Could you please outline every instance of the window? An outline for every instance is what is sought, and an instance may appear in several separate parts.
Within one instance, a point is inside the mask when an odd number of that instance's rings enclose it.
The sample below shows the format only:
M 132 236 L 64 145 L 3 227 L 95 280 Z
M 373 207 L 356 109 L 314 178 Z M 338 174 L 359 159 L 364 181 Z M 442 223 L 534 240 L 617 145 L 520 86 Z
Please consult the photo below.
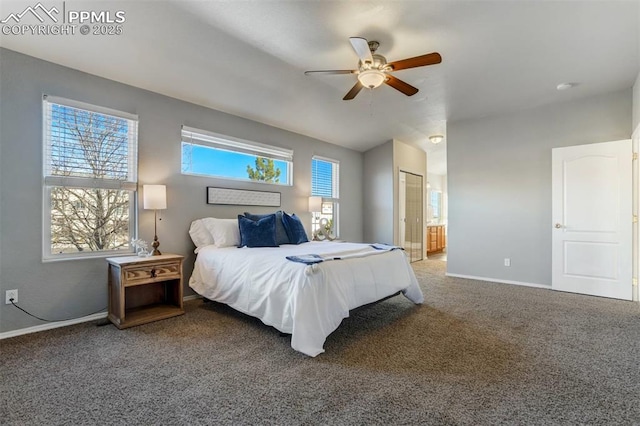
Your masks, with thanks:
M 430 196 L 431 218 L 436 222 L 441 219 L 441 214 L 442 206 L 441 208 L 442 191 L 432 190 L 430 192 Z
M 135 234 L 135 205 L 137 181 L 137 116 L 64 99 L 45 96 L 43 100 L 44 128 L 44 159 L 43 258 L 49 260 L 109 255 L 122 252 L 131 252 L 130 241 Z
M 248 181 L 292 186 L 292 171 L 293 151 L 212 133 L 182 126 L 182 173 Z
M 320 212 L 314 212 L 312 219 L 312 233 L 315 235 L 322 225 L 324 227 L 324 231 L 328 232 L 334 236 L 338 236 L 339 231 L 338 222 L 339 194 L 339 164 L 336 160 L 315 156 L 312 159 L 312 196 L 319 196 L 323 197 L 322 207 Z

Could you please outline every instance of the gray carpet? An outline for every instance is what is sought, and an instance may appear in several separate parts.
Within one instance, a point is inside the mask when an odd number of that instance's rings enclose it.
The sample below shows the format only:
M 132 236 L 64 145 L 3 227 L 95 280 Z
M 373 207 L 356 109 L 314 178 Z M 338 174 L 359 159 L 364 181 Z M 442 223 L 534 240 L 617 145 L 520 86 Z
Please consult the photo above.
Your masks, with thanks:
M 424 261 L 413 265 L 426 296 L 426 304 L 417 307 L 401 296 L 355 312 L 328 338 L 324 354 L 311 359 L 290 349 L 290 338 L 222 305 L 197 300 L 186 303 L 186 315 L 121 331 L 110 325 L 101 327 L 87 323 L 1 341 L 0 371 L 2 383 L 0 423 L 13 425 L 154 424 L 253 424 L 304 425 L 435 424 L 451 425 L 482 424 L 640 424 L 640 317 L 639 304 L 529 288 L 444 277 L 444 262 Z

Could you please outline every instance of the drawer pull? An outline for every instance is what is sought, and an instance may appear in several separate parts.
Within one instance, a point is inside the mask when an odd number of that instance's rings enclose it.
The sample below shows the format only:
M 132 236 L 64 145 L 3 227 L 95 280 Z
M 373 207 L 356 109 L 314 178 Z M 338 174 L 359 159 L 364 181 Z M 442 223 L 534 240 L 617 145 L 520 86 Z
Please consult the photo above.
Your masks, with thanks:
M 150 272 L 152 278 L 156 278 L 157 274 L 157 272 L 155 268 L 152 268 Z

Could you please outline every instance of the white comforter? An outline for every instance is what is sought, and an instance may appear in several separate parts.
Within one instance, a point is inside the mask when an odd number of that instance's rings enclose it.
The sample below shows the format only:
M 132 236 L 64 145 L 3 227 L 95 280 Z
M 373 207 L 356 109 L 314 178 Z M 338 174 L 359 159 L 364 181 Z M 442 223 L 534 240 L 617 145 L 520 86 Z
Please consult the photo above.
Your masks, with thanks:
M 292 336 L 291 347 L 311 357 L 324 352 L 323 346 L 327 336 L 337 328 L 343 319 L 349 316 L 349 310 L 376 301 L 400 291 L 409 299 L 417 304 L 423 303 L 424 298 L 412 269 L 402 250 L 378 251 L 365 244 L 325 242 L 311 242 L 298 245 L 284 245 L 277 248 L 219 248 L 208 246 L 200 249 L 189 284 L 192 289 L 205 298 L 226 304 L 241 312 L 258 318 L 264 323 Z M 312 266 L 287 260 L 286 256 L 306 254 L 331 255 L 346 255 L 346 259 L 326 261 Z

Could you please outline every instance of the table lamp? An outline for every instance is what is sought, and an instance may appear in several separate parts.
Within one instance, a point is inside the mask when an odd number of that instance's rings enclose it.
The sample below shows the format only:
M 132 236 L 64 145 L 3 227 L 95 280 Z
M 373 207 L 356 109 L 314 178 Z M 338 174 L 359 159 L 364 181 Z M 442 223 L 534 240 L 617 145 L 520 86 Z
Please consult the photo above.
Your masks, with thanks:
M 152 255 L 162 255 L 158 248 L 160 244 L 157 235 L 157 211 L 167 209 L 166 192 L 166 185 L 143 185 L 143 209 L 154 209 L 154 239 L 152 244 L 153 250 Z

